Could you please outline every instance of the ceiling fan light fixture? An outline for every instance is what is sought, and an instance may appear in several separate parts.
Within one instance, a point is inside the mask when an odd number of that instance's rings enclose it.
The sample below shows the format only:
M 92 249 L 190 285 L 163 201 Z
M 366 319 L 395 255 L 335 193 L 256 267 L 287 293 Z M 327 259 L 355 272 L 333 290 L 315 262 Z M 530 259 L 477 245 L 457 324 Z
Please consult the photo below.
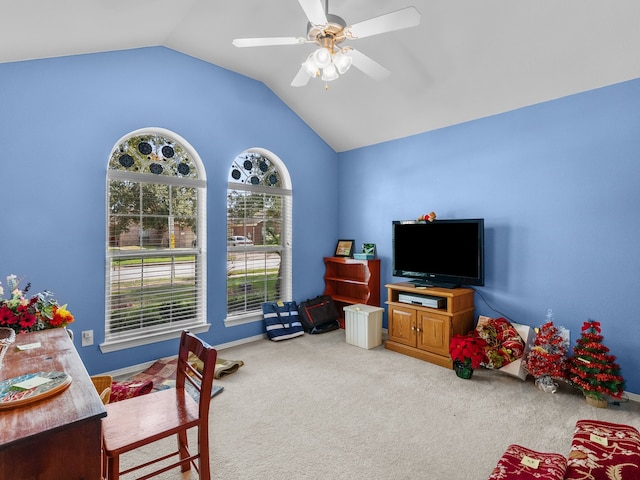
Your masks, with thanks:
M 345 74 L 352 64 L 352 57 L 348 55 L 341 50 L 334 55 L 333 59 L 333 63 L 336 67 L 339 73 L 339 74 Z
M 313 59 L 318 68 L 322 69 L 326 67 L 331 64 L 332 60 L 332 56 L 330 51 L 323 47 L 316 50 L 313 54 Z
M 314 60 L 313 53 L 310 54 L 302 65 L 305 71 L 309 76 L 313 78 L 319 76 L 320 74 L 319 68 Z
M 338 72 L 335 65 L 331 64 L 326 67 L 322 69 L 322 75 L 321 79 L 325 81 L 332 81 L 338 78 L 339 77 Z
M 320 77 L 326 82 L 334 80 L 348 71 L 354 62 L 357 68 L 375 80 L 381 81 L 389 75 L 390 71 L 362 53 L 348 46 L 342 47 L 343 42 L 408 28 L 419 25 L 421 16 L 416 7 L 408 7 L 349 25 L 340 17 L 328 13 L 330 0 L 318 0 L 298 0 L 309 22 L 307 26 L 307 37 L 237 38 L 232 43 L 237 47 L 248 47 L 277 45 L 316 44 L 316 49 L 304 60 L 291 84 L 294 88 L 308 84 L 309 78 Z

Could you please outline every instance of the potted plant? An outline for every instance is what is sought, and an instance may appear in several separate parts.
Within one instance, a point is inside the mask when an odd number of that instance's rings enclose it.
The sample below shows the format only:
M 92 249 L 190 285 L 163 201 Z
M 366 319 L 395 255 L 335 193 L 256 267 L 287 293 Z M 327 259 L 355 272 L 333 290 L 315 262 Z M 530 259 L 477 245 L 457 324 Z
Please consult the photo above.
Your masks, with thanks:
M 454 371 L 459 378 L 470 379 L 474 369 L 479 368 L 482 363 L 486 361 L 486 341 L 478 336 L 476 330 L 474 330 L 466 335 L 457 334 L 452 337 L 449 348 L 451 358 L 453 362 Z

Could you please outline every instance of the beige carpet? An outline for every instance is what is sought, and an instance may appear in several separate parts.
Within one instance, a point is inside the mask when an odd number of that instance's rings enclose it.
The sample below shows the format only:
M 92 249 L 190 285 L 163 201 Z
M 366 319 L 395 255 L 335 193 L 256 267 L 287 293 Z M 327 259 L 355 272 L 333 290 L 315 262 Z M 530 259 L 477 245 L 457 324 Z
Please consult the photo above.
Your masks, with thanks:
M 215 381 L 226 388 L 212 400 L 210 413 L 212 478 L 218 480 L 312 479 L 343 480 L 481 480 L 486 479 L 508 444 L 516 443 L 535 450 L 567 454 L 576 420 L 588 418 L 628 424 L 640 429 L 640 404 L 631 402 L 602 409 L 587 406 L 581 395 L 564 385 L 555 395 L 541 392 L 533 384 L 490 370 L 477 370 L 471 380 L 459 380 L 452 371 L 378 347 L 369 351 L 346 343 L 344 329 L 315 336 L 309 335 L 278 343 L 265 340 L 221 351 L 219 355 L 226 358 L 242 358 L 245 364 L 236 374 Z M 165 479 L 196 479 L 196 474 L 182 475 L 176 471 L 158 478 Z

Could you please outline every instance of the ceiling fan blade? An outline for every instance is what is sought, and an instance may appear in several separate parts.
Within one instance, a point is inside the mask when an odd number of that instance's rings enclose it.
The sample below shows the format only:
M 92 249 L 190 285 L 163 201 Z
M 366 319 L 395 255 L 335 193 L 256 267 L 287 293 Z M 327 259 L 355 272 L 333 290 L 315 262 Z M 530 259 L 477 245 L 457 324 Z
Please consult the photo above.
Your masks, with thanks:
M 265 38 L 242 38 L 234 39 L 232 43 L 237 47 L 252 47 L 263 46 L 286 45 L 302 44 L 308 41 L 303 37 L 267 37 Z
M 301 67 L 291 83 L 291 86 L 298 87 L 306 86 L 307 84 L 311 78 L 308 73 L 307 73 L 303 67 Z
M 321 0 L 297 0 L 304 11 L 311 24 L 316 25 L 325 25 L 328 23 L 325 11 Z
M 383 66 L 354 48 L 347 53 L 352 57 L 352 65 L 354 66 L 375 80 L 380 81 L 389 76 L 391 72 Z
M 419 25 L 421 17 L 420 13 L 413 7 L 408 7 L 403 9 L 363 21 L 347 27 L 346 26 L 345 31 L 348 37 L 353 39 L 365 37 Z

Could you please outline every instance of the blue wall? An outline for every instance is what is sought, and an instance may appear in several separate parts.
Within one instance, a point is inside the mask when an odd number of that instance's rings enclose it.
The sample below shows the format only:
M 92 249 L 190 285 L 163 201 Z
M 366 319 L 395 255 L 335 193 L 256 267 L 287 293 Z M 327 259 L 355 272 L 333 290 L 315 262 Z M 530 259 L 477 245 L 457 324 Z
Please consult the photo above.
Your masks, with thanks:
M 553 309 L 556 324 L 570 329 L 572 340 L 578 339 L 583 322 L 591 318 L 601 322 L 605 344 L 617 358 L 629 391 L 640 395 L 640 358 L 639 352 L 640 279 L 640 79 L 443 129 L 339 154 L 339 225 L 338 232 L 341 237 L 376 243 L 382 263 L 382 283 L 403 280 L 391 276 L 391 220 L 412 219 L 434 210 L 440 218 L 485 218 L 486 235 L 486 282 L 476 290 L 486 298 L 490 306 L 476 294 L 476 314 L 500 316 L 492 307 L 517 322 L 535 326 L 543 324 L 547 309 Z
M 638 206 L 640 178 L 640 79 L 440 130 L 338 154 L 327 145 L 261 83 L 164 48 L 152 48 L 4 64 L 0 64 L 0 190 L 4 215 L 0 233 L 0 278 L 14 272 L 32 283 L 33 292 L 50 288 L 76 315 L 75 331 L 94 329 L 96 346 L 77 348 L 91 373 L 112 370 L 176 353 L 173 341 L 103 355 L 96 344 L 104 340 L 105 178 L 108 153 L 122 135 L 142 127 L 155 126 L 170 129 L 188 140 L 202 157 L 208 176 L 208 287 L 210 332 L 204 336 L 211 344 L 221 344 L 261 333 L 262 324 L 224 328 L 226 267 L 225 244 L 226 181 L 231 160 L 246 148 L 261 147 L 276 153 L 288 166 L 294 187 L 294 299 L 304 299 L 323 291 L 323 256 L 332 253 L 337 237 L 376 243 L 383 262 L 382 283 L 401 280 L 391 276 L 390 226 L 393 219 L 411 219 L 434 209 L 440 218 L 483 217 L 486 221 L 486 285 L 478 289 L 492 307 L 516 321 L 534 326 L 542 324 L 547 308 L 553 308 L 557 324 L 570 328 L 574 341 L 583 322 L 590 318 L 601 321 L 606 344 L 621 364 L 629 392 L 640 393 L 640 362 L 637 355 L 640 270 Z M 497 315 L 478 295 L 475 303 L 479 314 Z
M 32 292 L 51 289 L 61 303 L 67 303 L 76 320 L 72 328 L 77 332 L 93 329 L 96 345 L 81 348 L 79 334 L 74 341 L 90 373 L 112 370 L 175 354 L 177 346 L 175 340 L 102 355 L 97 344 L 104 341 L 105 198 L 106 168 L 110 150 L 122 135 L 142 127 L 164 127 L 184 137 L 199 152 L 208 174 L 208 315 L 212 328 L 202 337 L 216 345 L 262 333 L 262 322 L 230 328 L 224 327 L 226 282 L 226 191 L 229 169 L 235 156 L 247 148 L 262 147 L 278 155 L 287 164 L 293 183 L 294 298 L 307 298 L 323 291 L 323 256 L 332 253 L 337 236 L 337 154 L 261 83 L 162 47 L 4 64 L 0 64 L 0 194 L 3 214 L 0 235 L 0 280 L 13 273 L 32 283 Z

